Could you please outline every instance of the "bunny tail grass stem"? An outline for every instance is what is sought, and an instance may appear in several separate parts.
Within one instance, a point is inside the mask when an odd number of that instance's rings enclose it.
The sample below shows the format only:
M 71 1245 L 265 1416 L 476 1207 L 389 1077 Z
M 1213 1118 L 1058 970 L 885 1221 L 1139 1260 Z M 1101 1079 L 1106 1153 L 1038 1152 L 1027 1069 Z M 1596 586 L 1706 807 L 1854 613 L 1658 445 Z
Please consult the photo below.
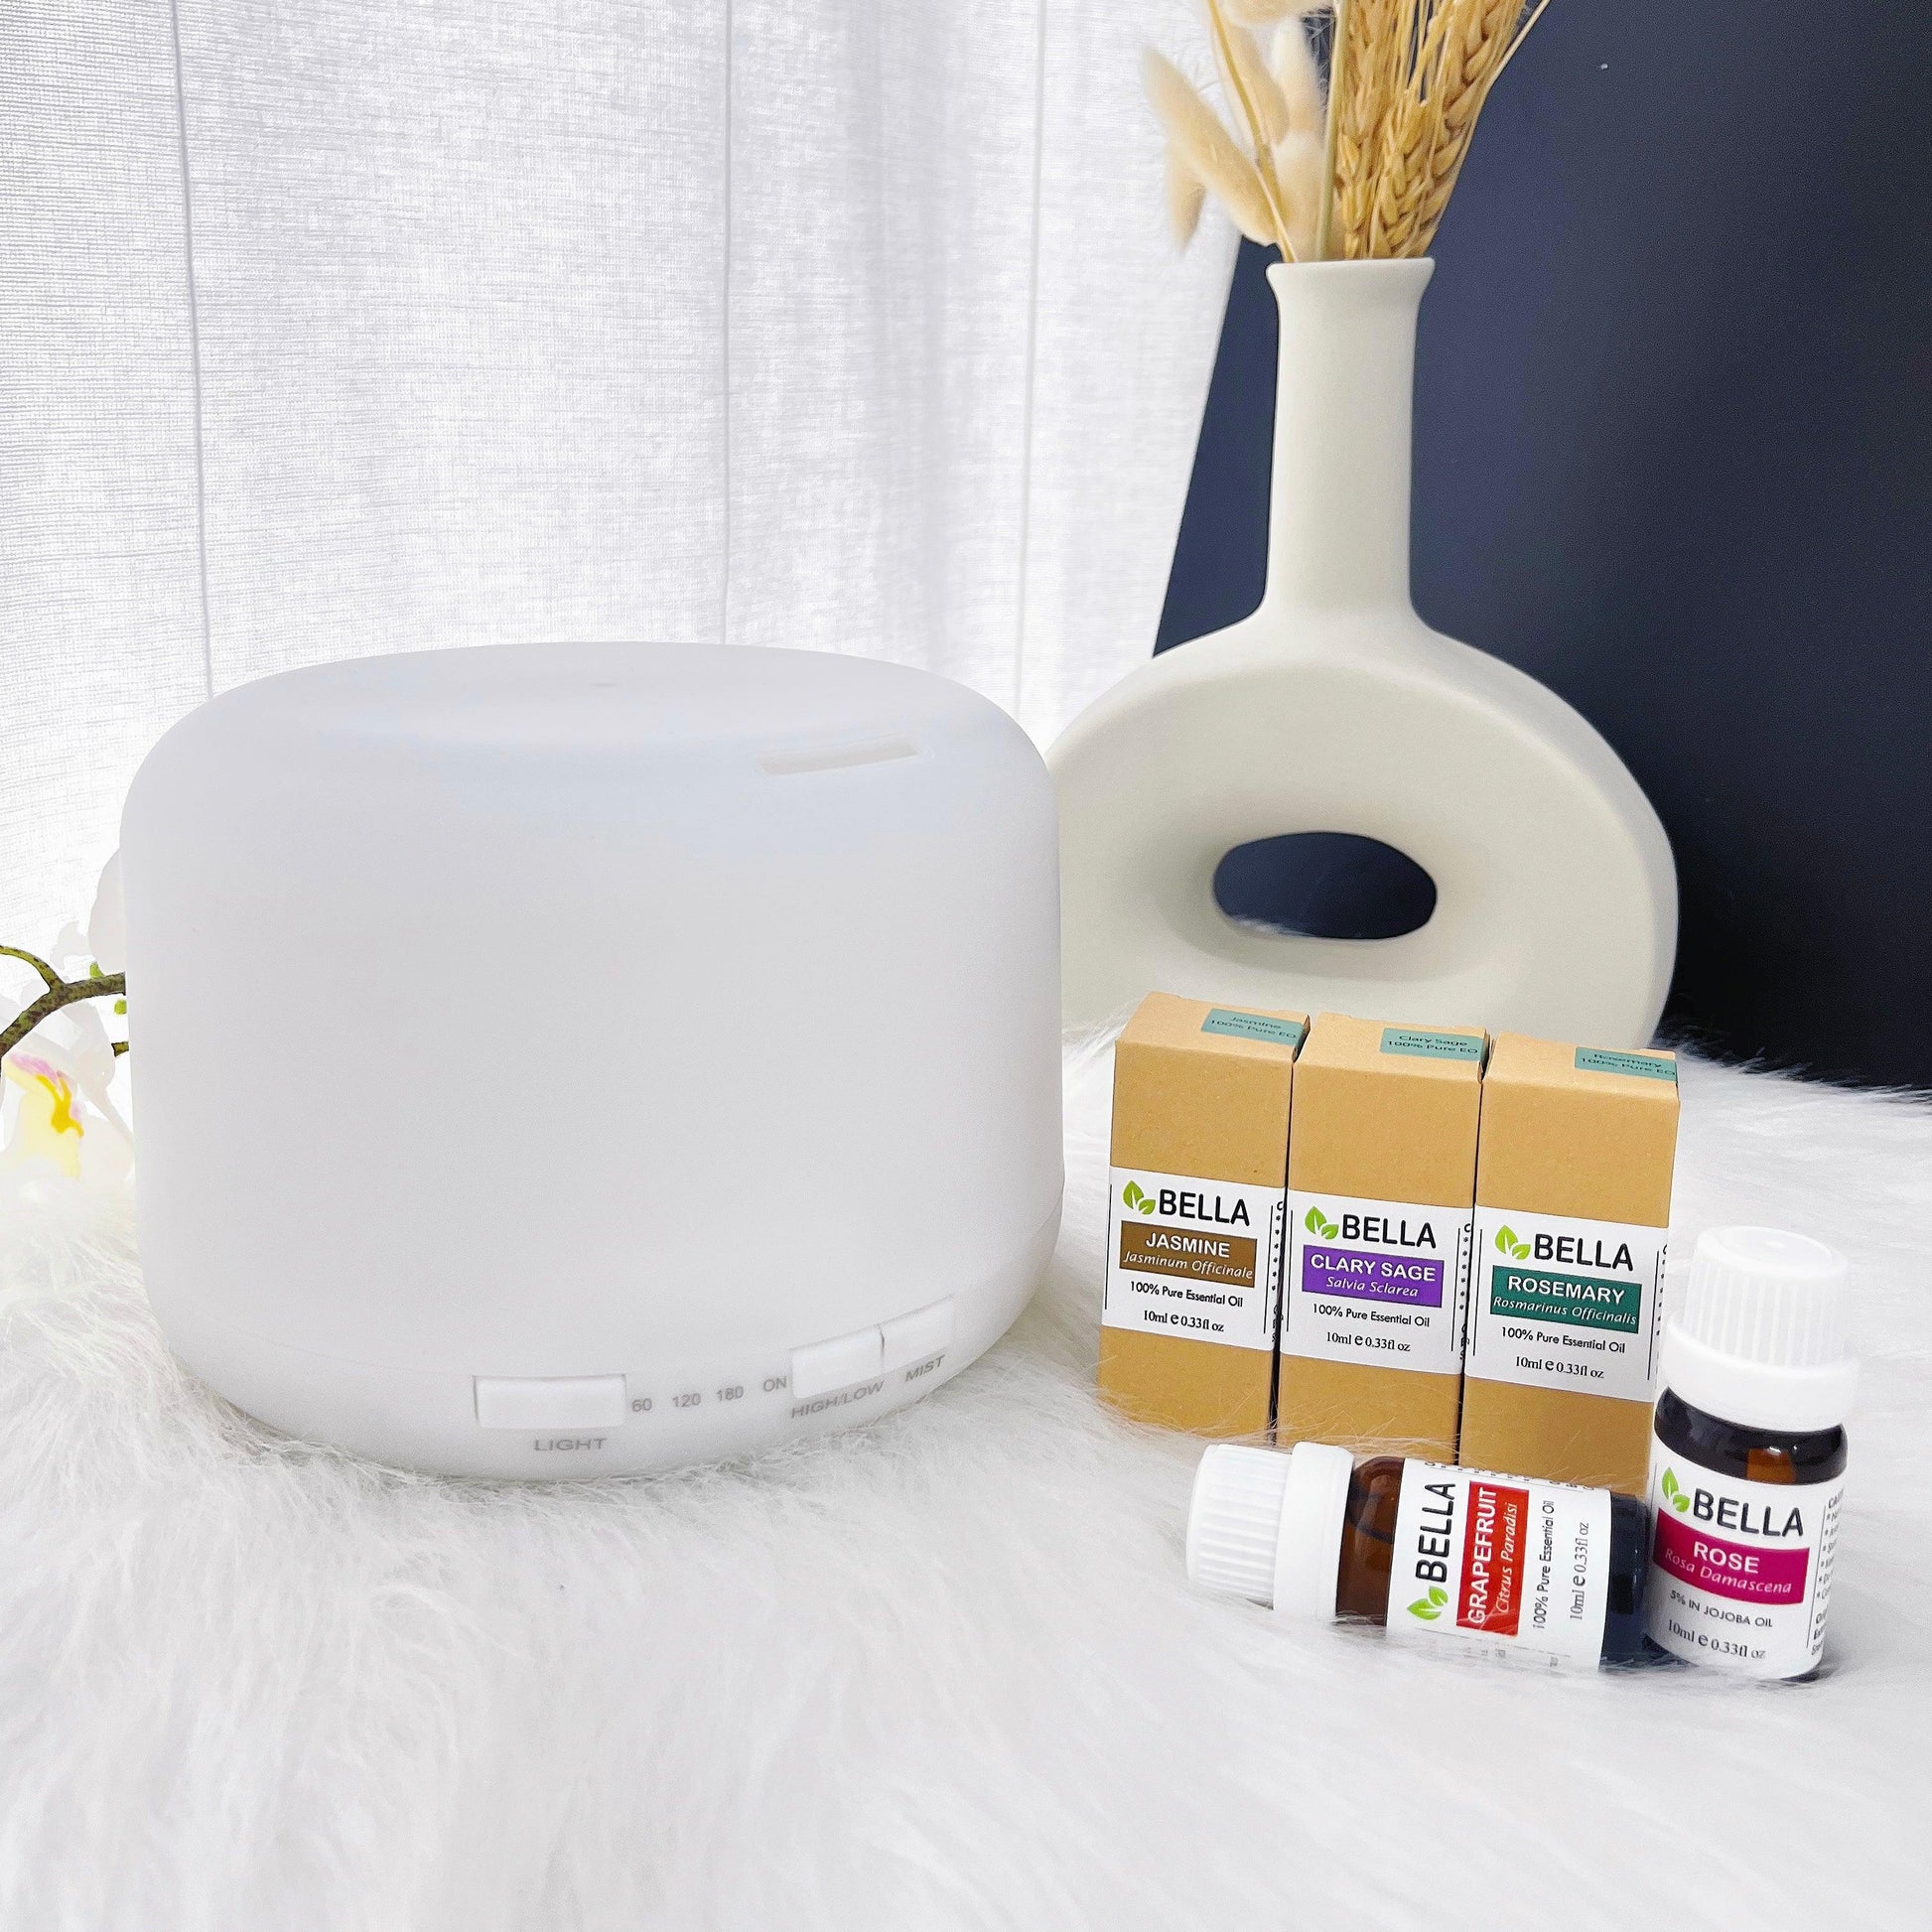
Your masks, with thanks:
M 1293 134 L 1311 136 L 1319 143 L 1325 105 L 1321 80 L 1303 20 L 1298 17 L 1286 23 L 1277 33 L 1273 50 L 1273 77 L 1287 111 L 1288 131 Z
M 1322 176 L 1314 243 L 1314 259 L 1330 259 L 1334 203 L 1339 101 L 1345 78 L 1345 56 L 1347 17 L 1354 0 L 1336 0 L 1331 35 L 1326 114 L 1324 118 Z
M 1260 30 L 1319 9 L 1326 0 L 1222 0 L 1228 15 L 1237 24 Z
M 1192 238 L 1197 228 L 1204 199 L 1204 188 L 1200 179 L 1188 165 L 1173 142 L 1170 139 L 1166 162 L 1166 200 L 1171 228 L 1177 246 L 1184 248 Z
M 1232 45 L 1232 34 L 1221 8 L 1221 0 L 1206 0 L 1206 9 L 1225 84 L 1238 106 L 1249 136 L 1256 170 L 1273 219 L 1276 241 L 1286 261 L 1296 260 L 1290 226 L 1283 205 L 1263 116 L 1252 96 Z
M 1274 218 L 1258 168 L 1185 74 L 1152 47 L 1143 53 L 1143 73 L 1148 96 L 1167 133 L 1171 145 L 1195 178 L 1216 195 L 1242 234 L 1265 245 L 1274 239 Z
M 1247 96 L 1253 104 L 1261 135 L 1271 154 L 1290 129 L 1291 115 L 1288 100 L 1267 64 L 1253 35 L 1239 28 L 1229 32 L 1227 45 Z

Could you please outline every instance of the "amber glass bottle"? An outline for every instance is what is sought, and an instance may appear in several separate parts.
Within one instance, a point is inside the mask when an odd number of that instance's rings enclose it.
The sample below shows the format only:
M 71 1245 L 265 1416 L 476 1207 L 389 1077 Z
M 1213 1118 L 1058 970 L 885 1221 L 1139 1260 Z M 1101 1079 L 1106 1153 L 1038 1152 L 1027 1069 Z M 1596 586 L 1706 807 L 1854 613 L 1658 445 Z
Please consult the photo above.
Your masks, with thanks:
M 1848 1457 L 1845 1418 L 1856 1387 L 1856 1367 L 1846 1343 L 1844 1258 L 1810 1238 L 1773 1229 L 1738 1227 L 1710 1230 L 1698 1242 L 1682 1303 L 1664 1332 L 1663 1391 L 1654 1414 L 1649 1499 L 1655 1516 L 1648 1611 L 1649 1634 L 1658 1646 L 1689 1661 L 1762 1679 L 1808 1677 L 1821 1662 Z
M 1364 1462 L 1352 1472 L 1344 1514 L 1335 1601 L 1336 1617 L 1387 1624 L 1400 1494 L 1407 1462 L 1395 1456 L 1382 1456 Z M 1600 1656 L 1603 1662 L 1630 1661 L 1644 1653 L 1643 1591 L 1648 1560 L 1647 1513 L 1637 1498 L 1611 1493 L 1606 1605 Z
M 1828 1482 L 1845 1472 L 1850 1445 L 1843 1425 L 1797 1432 L 1758 1429 L 1724 1420 L 1687 1403 L 1670 1388 L 1658 1400 L 1654 1423 L 1656 1440 L 1665 1448 L 1711 1471 L 1753 1482 L 1784 1485 L 1807 1485 Z

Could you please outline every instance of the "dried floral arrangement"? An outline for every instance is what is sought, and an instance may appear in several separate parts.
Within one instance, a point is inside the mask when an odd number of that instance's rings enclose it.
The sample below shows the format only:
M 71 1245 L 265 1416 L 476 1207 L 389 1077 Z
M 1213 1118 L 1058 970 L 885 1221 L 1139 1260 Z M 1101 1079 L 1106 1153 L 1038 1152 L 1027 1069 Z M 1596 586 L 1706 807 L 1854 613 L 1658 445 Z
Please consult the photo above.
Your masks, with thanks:
M 1206 192 L 1214 193 L 1243 234 L 1279 248 L 1285 261 L 1410 257 L 1426 253 L 1442 218 L 1488 93 L 1549 0 L 1204 0 L 1225 117 L 1173 63 L 1152 49 L 1143 57 L 1146 89 L 1168 136 L 1168 207 L 1175 236 L 1184 246 L 1195 230 Z

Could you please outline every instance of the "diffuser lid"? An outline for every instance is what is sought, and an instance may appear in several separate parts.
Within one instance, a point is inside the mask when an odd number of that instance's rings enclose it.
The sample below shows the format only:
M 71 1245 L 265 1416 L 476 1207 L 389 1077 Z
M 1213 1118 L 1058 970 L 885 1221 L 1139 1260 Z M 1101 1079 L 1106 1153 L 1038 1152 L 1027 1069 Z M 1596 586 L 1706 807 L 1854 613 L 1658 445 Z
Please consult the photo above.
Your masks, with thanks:
M 183 722 L 193 732 L 287 734 L 415 759 L 443 747 L 475 751 L 509 748 L 526 755 L 552 746 L 578 757 L 601 750 L 649 751 L 653 756 L 749 741 L 754 755 L 796 756 L 811 749 L 915 752 L 920 726 L 944 721 L 949 729 L 1003 715 L 975 692 L 909 667 L 833 652 L 670 643 L 588 642 L 475 647 L 396 653 L 300 668 L 234 688 Z

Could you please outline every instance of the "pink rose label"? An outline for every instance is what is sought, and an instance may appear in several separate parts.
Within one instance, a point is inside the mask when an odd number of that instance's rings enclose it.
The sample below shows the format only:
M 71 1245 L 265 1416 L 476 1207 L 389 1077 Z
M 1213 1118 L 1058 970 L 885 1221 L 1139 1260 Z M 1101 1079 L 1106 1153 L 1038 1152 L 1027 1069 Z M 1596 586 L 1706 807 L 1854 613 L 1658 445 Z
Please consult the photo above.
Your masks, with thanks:
M 1653 1556 L 1656 1566 L 1679 1581 L 1711 1594 L 1764 1604 L 1799 1603 L 1805 1598 L 1810 1553 L 1806 1548 L 1779 1550 L 1737 1543 L 1710 1533 L 1694 1523 L 1660 1510 L 1657 1516 Z

